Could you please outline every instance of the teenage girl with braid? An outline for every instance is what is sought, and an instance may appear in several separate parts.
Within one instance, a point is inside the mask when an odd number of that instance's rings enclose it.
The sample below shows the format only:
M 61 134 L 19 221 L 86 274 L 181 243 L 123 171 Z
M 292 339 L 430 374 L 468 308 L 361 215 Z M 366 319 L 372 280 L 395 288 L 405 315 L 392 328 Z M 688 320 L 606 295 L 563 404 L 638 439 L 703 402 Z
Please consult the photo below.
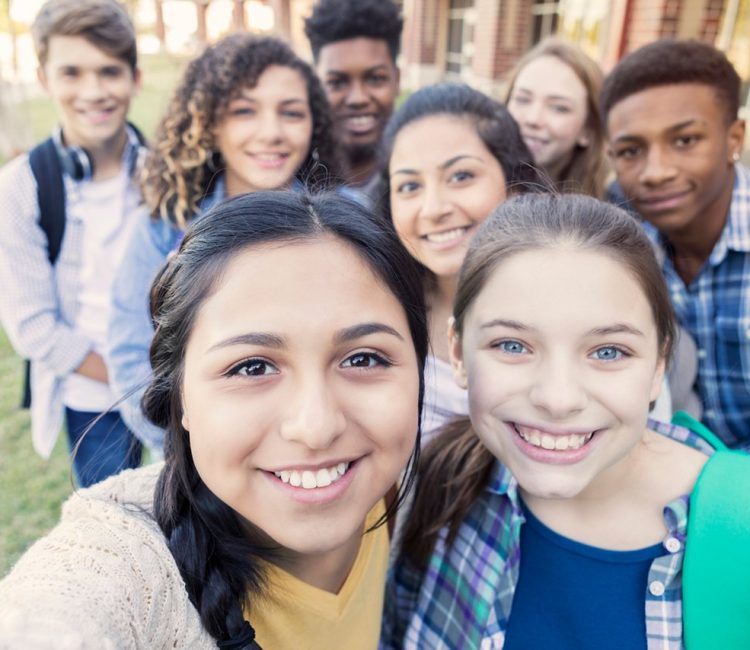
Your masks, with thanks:
M 320 649 L 377 647 L 388 558 L 388 530 L 383 524 L 401 495 L 387 498 L 405 466 L 412 467 L 416 459 L 427 337 L 422 291 L 415 265 L 389 228 L 359 204 L 333 193 L 315 197 L 293 192 L 257 192 L 230 199 L 196 222 L 153 286 L 150 303 L 156 331 L 150 353 L 154 377 L 144 397 L 144 410 L 153 423 L 166 430 L 165 462 L 124 473 L 70 497 L 60 524 L 26 553 L 0 585 L 0 646 L 25 648 L 211 648 Z M 400 489 L 409 489 L 411 472 L 408 468 Z
M 189 65 L 171 101 L 152 144 L 152 152 L 146 163 L 143 190 L 148 213 L 137 224 L 114 282 L 107 354 L 111 380 L 123 417 L 133 431 L 152 448 L 161 449 L 163 432 L 145 421 L 140 406 L 143 389 L 149 378 L 148 349 L 153 333 L 147 310 L 147 291 L 157 271 L 176 248 L 187 224 L 227 197 L 259 190 L 312 187 L 318 190 L 340 178 L 328 105 L 322 87 L 310 66 L 295 55 L 287 44 L 275 38 L 236 34 L 208 48 Z

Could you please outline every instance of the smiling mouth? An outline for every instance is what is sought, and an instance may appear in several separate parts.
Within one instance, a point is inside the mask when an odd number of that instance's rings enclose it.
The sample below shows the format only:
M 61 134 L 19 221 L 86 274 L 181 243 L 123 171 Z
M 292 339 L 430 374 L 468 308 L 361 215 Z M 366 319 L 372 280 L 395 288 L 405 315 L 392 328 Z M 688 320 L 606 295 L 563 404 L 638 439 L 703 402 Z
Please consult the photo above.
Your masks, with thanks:
M 285 153 L 251 153 L 250 156 L 259 166 L 272 169 L 282 167 L 285 163 L 289 155 Z
M 274 475 L 284 483 L 297 487 L 309 490 L 326 487 L 340 480 L 347 472 L 351 466 L 351 462 L 342 462 L 329 467 L 316 470 L 285 470 L 272 472 Z
M 373 114 L 350 116 L 344 118 L 344 123 L 348 131 L 357 134 L 361 134 L 368 133 L 376 127 L 377 123 L 377 117 Z
M 542 430 L 515 423 L 510 423 L 515 432 L 527 443 L 535 447 L 551 451 L 560 451 L 575 450 L 587 445 L 597 432 L 596 430 L 587 433 L 551 434 Z
M 462 239 L 472 226 L 461 226 L 463 227 L 454 228 L 449 230 L 427 234 L 422 236 L 422 238 L 431 243 L 440 244 L 447 244 L 455 242 Z

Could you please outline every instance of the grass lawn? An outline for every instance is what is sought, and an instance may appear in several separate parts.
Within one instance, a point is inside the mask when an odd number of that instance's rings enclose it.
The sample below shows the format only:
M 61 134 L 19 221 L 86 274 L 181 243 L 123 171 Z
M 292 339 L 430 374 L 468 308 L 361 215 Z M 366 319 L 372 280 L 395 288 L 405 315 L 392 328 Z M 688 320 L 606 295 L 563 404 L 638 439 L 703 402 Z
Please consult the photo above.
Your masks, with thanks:
M 28 545 L 52 527 L 59 517 L 60 504 L 73 490 L 65 434 L 61 435 L 50 461 L 42 460 L 32 449 L 28 411 L 19 410 L 22 378 L 22 361 L 14 353 L 3 331 L 0 328 L 0 496 L 0 576 L 4 575 Z M 130 114 L 131 120 L 139 126 L 147 137 L 152 135 L 164 110 L 170 94 L 185 64 L 185 60 L 164 56 L 142 57 L 143 85 L 140 95 L 133 102 Z M 35 137 L 38 141 L 47 135 L 56 122 L 55 114 L 46 96 L 41 95 L 30 99 L 19 109 L 29 115 Z

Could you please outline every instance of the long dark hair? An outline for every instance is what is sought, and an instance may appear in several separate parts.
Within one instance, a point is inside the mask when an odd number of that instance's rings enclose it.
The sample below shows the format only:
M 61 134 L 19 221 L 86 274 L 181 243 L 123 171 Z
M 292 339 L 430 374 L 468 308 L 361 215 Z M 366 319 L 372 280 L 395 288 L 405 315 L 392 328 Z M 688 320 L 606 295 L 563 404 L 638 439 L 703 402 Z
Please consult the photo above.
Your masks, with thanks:
M 207 631 L 219 641 L 240 638 L 248 629 L 243 620 L 243 607 L 248 597 L 261 592 L 264 578 L 258 560 L 273 553 L 247 527 L 245 520 L 210 491 L 199 476 L 192 458 L 187 431 L 182 427 L 182 385 L 185 347 L 199 310 L 232 256 L 242 249 L 269 242 L 295 242 L 333 236 L 350 245 L 403 306 L 418 360 L 420 414 L 424 390 L 422 372 L 427 351 L 427 331 L 421 285 L 413 261 L 389 228 L 359 204 L 334 193 L 324 193 L 316 196 L 288 191 L 272 191 L 240 195 L 215 207 L 189 230 L 176 256 L 169 262 L 152 287 L 151 310 L 155 331 L 150 354 L 154 377 L 142 400 L 145 414 L 154 424 L 165 429 L 165 463 L 155 491 L 155 514 L 186 585 L 187 591 Z M 419 451 L 419 431 L 416 445 L 394 506 L 398 506 L 413 479 L 413 472 Z M 392 507 L 380 523 L 393 513 Z
M 461 338 L 467 312 L 499 264 L 516 254 L 529 250 L 550 249 L 563 245 L 602 253 L 621 263 L 639 284 L 649 304 L 656 326 L 660 357 L 669 359 L 674 338 L 674 315 L 666 286 L 660 268 L 648 239 L 635 219 L 619 208 L 587 196 L 530 194 L 507 200 L 484 222 L 470 245 L 460 273 L 453 311 L 455 332 Z M 419 468 L 414 505 L 403 536 L 402 555 L 420 567 L 428 561 L 440 529 L 447 527 L 447 545 L 452 545 L 462 523 L 484 487 L 496 459 L 475 434 L 467 417 L 448 424 L 425 448 Z

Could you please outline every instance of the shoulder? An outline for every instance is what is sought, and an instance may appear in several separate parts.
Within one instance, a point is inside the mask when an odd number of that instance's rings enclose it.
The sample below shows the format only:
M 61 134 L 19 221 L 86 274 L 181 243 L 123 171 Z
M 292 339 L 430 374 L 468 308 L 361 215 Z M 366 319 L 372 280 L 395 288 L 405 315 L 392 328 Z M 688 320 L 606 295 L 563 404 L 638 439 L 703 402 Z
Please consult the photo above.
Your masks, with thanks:
M 65 504 L 61 521 L 51 532 L 32 546 L 0 584 L 0 637 L 20 638 L 37 624 L 42 611 L 48 643 L 50 630 L 59 630 L 70 638 L 86 642 L 66 647 L 94 647 L 92 639 L 98 640 L 101 647 L 113 646 L 162 647 L 175 638 L 196 640 L 203 634 L 198 615 L 190 603 L 178 570 L 159 528 L 151 514 L 154 488 L 160 466 L 150 466 L 138 470 L 128 471 L 93 487 L 77 492 Z
M 37 197 L 37 186 L 29 162 L 29 154 L 21 154 L 0 168 L 0 205 L 4 205 L 6 209 L 14 205 L 38 212 Z

